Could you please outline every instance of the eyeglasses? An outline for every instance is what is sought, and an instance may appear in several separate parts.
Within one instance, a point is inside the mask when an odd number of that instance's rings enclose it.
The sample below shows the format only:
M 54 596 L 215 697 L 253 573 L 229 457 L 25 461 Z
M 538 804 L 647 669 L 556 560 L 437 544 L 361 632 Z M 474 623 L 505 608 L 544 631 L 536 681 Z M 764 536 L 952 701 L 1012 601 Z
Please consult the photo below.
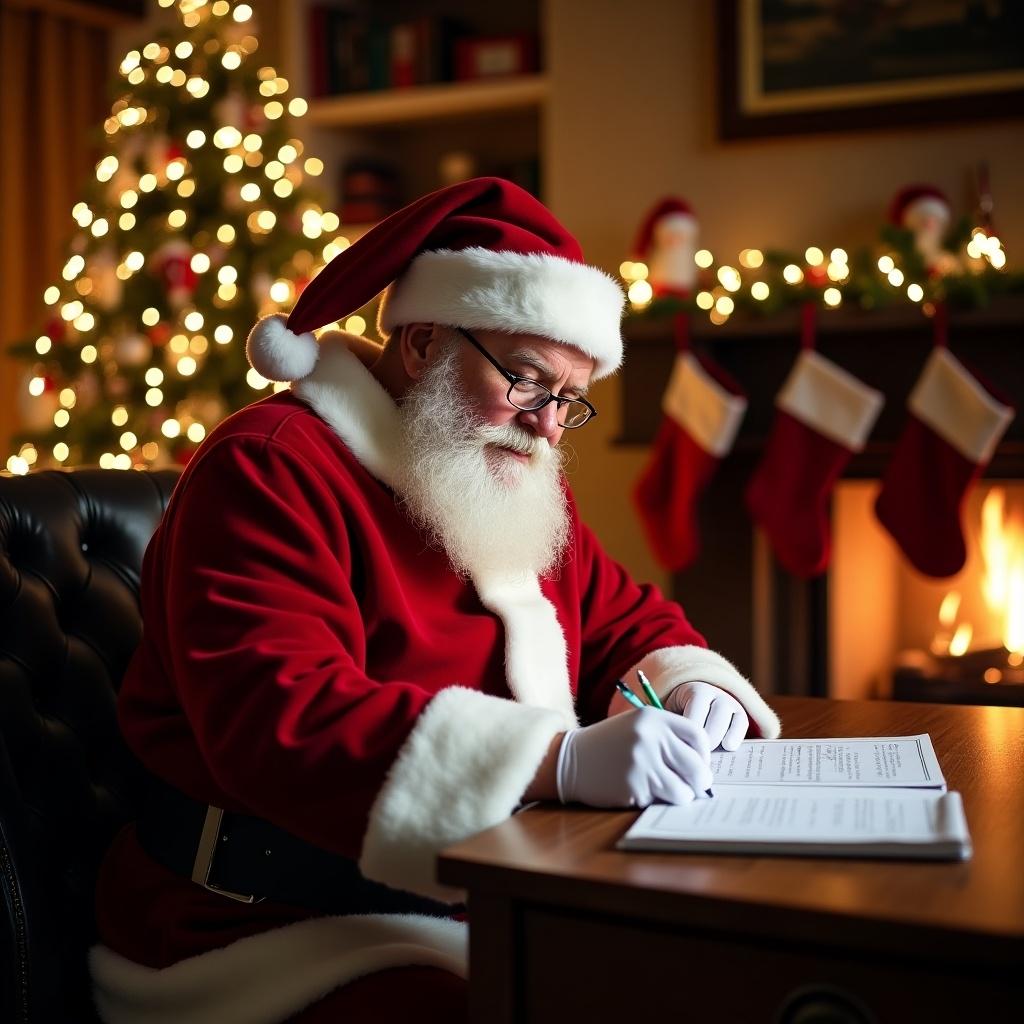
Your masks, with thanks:
M 469 331 L 459 327 L 458 331 L 495 367 L 510 384 L 506 398 L 512 406 L 522 411 L 538 411 L 555 401 L 560 425 L 568 430 L 580 427 L 597 414 L 597 410 L 584 398 L 573 399 L 553 394 L 550 389 L 538 380 L 514 374 L 499 363 L 475 338 Z

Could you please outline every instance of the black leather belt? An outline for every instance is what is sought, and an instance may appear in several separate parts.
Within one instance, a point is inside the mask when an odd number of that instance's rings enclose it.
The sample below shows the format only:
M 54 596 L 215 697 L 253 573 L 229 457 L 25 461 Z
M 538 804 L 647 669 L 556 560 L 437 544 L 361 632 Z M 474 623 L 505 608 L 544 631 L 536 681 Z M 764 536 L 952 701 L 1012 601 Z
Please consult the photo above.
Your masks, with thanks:
M 325 914 L 416 913 L 447 917 L 465 908 L 440 902 L 365 879 L 355 861 L 314 846 L 265 820 L 204 805 L 156 779 L 136 826 L 139 840 L 147 854 L 168 869 L 226 897 L 248 903 L 270 900 L 309 908 Z

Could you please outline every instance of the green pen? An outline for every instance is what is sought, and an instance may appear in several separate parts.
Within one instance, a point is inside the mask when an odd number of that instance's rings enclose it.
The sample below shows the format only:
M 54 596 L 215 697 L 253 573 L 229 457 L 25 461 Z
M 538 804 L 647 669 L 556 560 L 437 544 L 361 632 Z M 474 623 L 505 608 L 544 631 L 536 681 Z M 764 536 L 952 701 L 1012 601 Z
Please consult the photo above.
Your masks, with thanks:
M 650 704 L 659 709 L 664 710 L 664 707 L 643 671 L 637 668 L 637 677 Z
M 647 707 L 621 679 L 615 683 L 617 689 L 621 694 L 629 703 L 638 708 L 643 709 Z
M 637 677 L 651 706 L 664 711 L 664 707 L 643 671 L 637 668 Z M 622 694 L 633 704 L 640 707 L 645 707 L 630 689 L 620 680 L 616 685 Z M 713 798 L 714 792 L 710 788 L 705 791 L 706 796 Z

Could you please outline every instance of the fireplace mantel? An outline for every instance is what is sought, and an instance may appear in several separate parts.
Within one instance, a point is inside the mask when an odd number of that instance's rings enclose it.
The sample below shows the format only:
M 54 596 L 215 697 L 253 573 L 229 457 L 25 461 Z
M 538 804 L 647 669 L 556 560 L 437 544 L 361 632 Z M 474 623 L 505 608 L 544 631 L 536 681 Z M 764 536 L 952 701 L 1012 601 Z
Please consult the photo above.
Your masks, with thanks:
M 807 582 L 789 576 L 775 564 L 765 543 L 753 532 L 742 496 L 764 448 L 774 418 L 774 400 L 799 352 L 800 312 L 793 309 L 777 316 L 744 320 L 737 316 L 716 328 L 703 313 L 691 317 L 691 345 L 723 366 L 747 391 L 749 407 L 732 452 L 725 459 L 700 502 L 701 553 L 695 564 L 672 578 L 672 590 L 698 624 L 710 631 L 715 646 L 729 653 L 742 671 L 752 674 L 773 692 L 827 696 L 827 575 Z M 868 313 L 847 309 L 823 311 L 818 317 L 817 350 L 886 395 L 886 403 L 864 451 L 851 460 L 844 475 L 848 478 L 877 479 L 884 470 L 906 418 L 905 403 L 932 346 L 932 323 L 918 308 L 900 307 Z M 1023 409 L 1010 426 L 985 474 L 992 479 L 1024 479 L 1024 297 L 1006 297 L 983 310 L 949 314 L 949 343 L 952 352 Z M 637 318 L 624 325 L 628 353 L 621 376 L 622 422 L 617 444 L 646 446 L 654 438 L 661 416 L 661 399 L 675 356 L 672 318 Z

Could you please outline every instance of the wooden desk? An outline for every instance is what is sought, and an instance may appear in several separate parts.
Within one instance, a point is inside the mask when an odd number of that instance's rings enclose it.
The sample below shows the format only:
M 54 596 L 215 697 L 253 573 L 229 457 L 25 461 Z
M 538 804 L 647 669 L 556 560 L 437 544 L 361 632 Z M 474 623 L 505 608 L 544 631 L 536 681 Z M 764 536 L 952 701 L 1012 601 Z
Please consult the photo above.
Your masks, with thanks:
M 942 863 L 616 852 L 614 845 L 636 814 L 537 807 L 444 852 L 439 863 L 439 878 L 469 891 L 472 1020 L 489 1024 L 675 1020 L 819 1024 L 852 1021 L 999 1021 L 1023 1018 L 1024 994 L 1024 709 L 775 698 L 787 737 L 896 735 L 929 732 L 950 788 L 961 791 L 975 850 L 971 862 Z

